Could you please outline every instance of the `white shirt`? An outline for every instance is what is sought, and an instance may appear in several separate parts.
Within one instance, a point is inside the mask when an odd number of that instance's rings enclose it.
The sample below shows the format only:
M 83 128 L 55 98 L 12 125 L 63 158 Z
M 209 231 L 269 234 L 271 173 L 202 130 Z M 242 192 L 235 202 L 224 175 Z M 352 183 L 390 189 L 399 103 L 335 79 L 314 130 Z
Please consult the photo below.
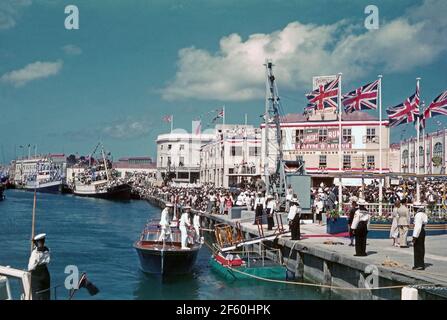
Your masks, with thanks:
M 267 209 L 271 209 L 272 212 L 271 213 L 275 210 L 276 207 L 275 200 L 273 199 L 271 200 L 267 203 Z
M 167 208 L 165 208 L 162 210 L 161 217 L 159 224 L 163 227 L 169 226 L 170 222 L 169 221 L 169 209 Z
M 255 199 L 255 203 L 254 207 L 256 208 L 259 205 L 261 205 L 263 209 L 265 205 L 265 201 L 263 197 L 258 197 L 256 198 Z
M 193 221 L 193 226 L 196 227 L 200 227 L 200 217 L 197 213 L 195 216 L 194 214 Z
M 29 261 L 28 267 L 28 271 L 31 271 L 35 269 L 38 265 L 49 264 L 50 260 L 50 256 L 49 251 L 38 251 L 37 248 L 34 248 L 31 254 Z
M 245 195 L 241 194 L 239 194 L 237 198 L 236 205 L 238 206 L 242 206 L 244 203 L 245 199 Z
M 360 221 L 368 222 L 370 217 L 369 213 L 365 211 L 358 209 L 355 214 L 351 225 L 351 229 L 356 229 Z
M 428 222 L 428 218 L 425 212 L 421 211 L 419 212 L 417 212 L 414 219 L 414 225 L 413 238 L 418 238 L 422 229 L 422 226 L 427 224 Z
M 300 208 L 296 205 L 292 205 L 291 207 L 290 205 L 288 216 L 288 220 L 292 220 L 294 219 L 296 214 L 300 212 Z
M 182 214 L 180 218 L 179 226 L 182 227 L 190 226 L 190 223 L 188 215 L 189 215 L 189 214 L 185 212 L 183 213 Z

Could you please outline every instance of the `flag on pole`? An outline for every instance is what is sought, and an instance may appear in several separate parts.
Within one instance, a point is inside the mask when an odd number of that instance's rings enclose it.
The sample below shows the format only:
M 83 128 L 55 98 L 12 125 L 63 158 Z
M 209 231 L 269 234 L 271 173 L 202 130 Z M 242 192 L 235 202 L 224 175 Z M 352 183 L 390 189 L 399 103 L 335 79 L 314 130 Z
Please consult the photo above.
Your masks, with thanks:
M 417 83 L 416 91 L 413 95 L 408 98 L 402 103 L 398 105 L 391 107 L 386 110 L 388 115 L 389 121 L 389 127 L 395 127 L 401 124 L 409 123 L 414 122 L 418 119 L 419 113 L 419 105 L 420 101 L 419 92 L 419 86 Z
M 166 115 L 162 118 L 163 120 L 163 121 L 167 123 L 171 123 L 172 121 L 172 117 L 174 116 L 170 115 Z
M 213 124 L 214 123 L 219 119 L 224 117 L 225 113 L 224 109 L 222 108 L 223 109 L 218 109 L 214 111 L 218 113 L 217 114 L 212 120 Z
M 424 112 L 424 120 L 438 115 L 447 115 L 447 90 L 446 90 L 433 100 Z
M 331 81 L 326 84 L 321 84 L 318 88 L 314 90 L 310 93 L 306 94 L 307 99 L 309 100 L 308 107 L 318 110 L 323 110 L 326 108 L 337 108 L 338 106 L 339 76 L 337 78 Z
M 342 102 L 346 113 L 348 113 L 356 111 L 365 110 L 377 109 L 378 95 L 378 87 L 379 79 L 373 82 L 365 85 L 344 95 L 343 94 Z

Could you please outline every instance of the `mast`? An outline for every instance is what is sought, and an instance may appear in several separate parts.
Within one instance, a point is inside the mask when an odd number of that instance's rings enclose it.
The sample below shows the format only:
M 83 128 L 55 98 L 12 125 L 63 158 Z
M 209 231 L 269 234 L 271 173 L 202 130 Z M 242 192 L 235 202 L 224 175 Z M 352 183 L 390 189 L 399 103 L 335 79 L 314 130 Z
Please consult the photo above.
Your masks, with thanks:
M 106 173 L 107 181 L 110 181 L 109 173 L 108 171 L 107 164 L 106 160 L 103 146 L 102 145 L 101 151 L 102 155 L 105 168 Z
M 275 183 L 276 185 L 277 191 L 280 197 L 285 197 L 285 173 L 283 157 L 283 151 L 281 130 L 280 121 L 279 108 L 280 106 L 277 86 L 275 81 L 275 77 L 272 70 L 273 64 L 271 60 L 267 60 L 266 66 L 267 78 L 267 84 L 268 90 L 266 94 L 266 116 L 270 117 L 270 113 L 274 121 L 276 132 L 276 142 L 278 149 L 276 163 L 276 170 L 275 175 L 276 179 Z M 272 186 L 269 186 L 272 190 Z M 267 191 L 271 191 L 268 188 Z M 266 143 L 268 144 L 268 139 Z

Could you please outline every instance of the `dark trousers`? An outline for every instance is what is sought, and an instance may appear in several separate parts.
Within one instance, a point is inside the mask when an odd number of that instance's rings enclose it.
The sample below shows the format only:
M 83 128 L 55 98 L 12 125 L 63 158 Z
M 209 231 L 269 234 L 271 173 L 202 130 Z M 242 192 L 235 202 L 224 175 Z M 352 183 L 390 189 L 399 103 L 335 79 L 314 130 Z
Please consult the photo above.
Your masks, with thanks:
M 269 207 L 269 210 L 268 208 L 266 212 L 267 214 L 267 220 L 268 226 L 268 230 L 272 230 L 274 226 L 274 219 L 272 210 Z
M 291 234 L 291 240 L 300 240 L 300 217 L 299 213 L 297 213 L 294 218 L 291 222 L 290 224 Z
M 257 205 L 255 209 L 255 219 L 254 224 L 258 224 L 256 223 L 262 224 L 262 221 L 263 209 L 262 205 Z
M 359 256 L 367 256 L 366 252 L 367 232 L 368 234 L 367 226 L 367 222 L 363 221 L 360 221 L 357 226 L 355 230 L 355 247 L 356 255 Z
M 46 265 L 38 265 L 31 273 L 31 280 L 32 300 L 50 300 L 51 295 L 50 288 L 50 275 Z
M 416 238 L 416 239 L 413 246 L 414 250 L 414 267 L 421 267 L 425 268 L 424 255 L 425 257 L 425 229 L 423 225 L 422 228 L 418 238 Z

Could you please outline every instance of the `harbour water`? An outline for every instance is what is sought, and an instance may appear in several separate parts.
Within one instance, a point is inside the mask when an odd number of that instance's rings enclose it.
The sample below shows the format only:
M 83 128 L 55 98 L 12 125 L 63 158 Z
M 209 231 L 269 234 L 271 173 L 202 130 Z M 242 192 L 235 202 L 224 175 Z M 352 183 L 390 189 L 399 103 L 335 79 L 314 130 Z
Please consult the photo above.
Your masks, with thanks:
M 161 279 L 159 277 L 143 274 L 139 269 L 137 256 L 132 246 L 134 241 L 138 238 L 142 228 L 149 218 L 159 218 L 160 210 L 145 201 L 118 202 L 91 198 L 81 198 L 71 195 L 38 194 L 36 216 L 36 233 L 47 232 L 47 244 L 51 252 L 51 262 L 49 267 L 52 278 L 52 286 L 63 285 L 65 277 L 64 270 L 67 265 L 76 265 L 80 272 L 87 272 L 88 278 L 101 290 L 98 295 L 91 298 L 84 289 L 76 294 L 75 299 L 263 299 L 337 299 L 341 298 L 330 292 L 322 293 L 319 288 L 265 282 L 256 280 L 229 282 L 214 274 L 208 265 L 210 253 L 206 246 L 202 247 L 198 260 L 192 274 Z M 33 193 L 15 190 L 6 190 L 7 199 L 0 203 L 0 242 L 2 246 L 0 253 L 0 265 L 9 265 L 14 268 L 25 269 L 29 258 Z M 63 286 L 57 289 L 58 299 L 66 299 L 68 294 Z

